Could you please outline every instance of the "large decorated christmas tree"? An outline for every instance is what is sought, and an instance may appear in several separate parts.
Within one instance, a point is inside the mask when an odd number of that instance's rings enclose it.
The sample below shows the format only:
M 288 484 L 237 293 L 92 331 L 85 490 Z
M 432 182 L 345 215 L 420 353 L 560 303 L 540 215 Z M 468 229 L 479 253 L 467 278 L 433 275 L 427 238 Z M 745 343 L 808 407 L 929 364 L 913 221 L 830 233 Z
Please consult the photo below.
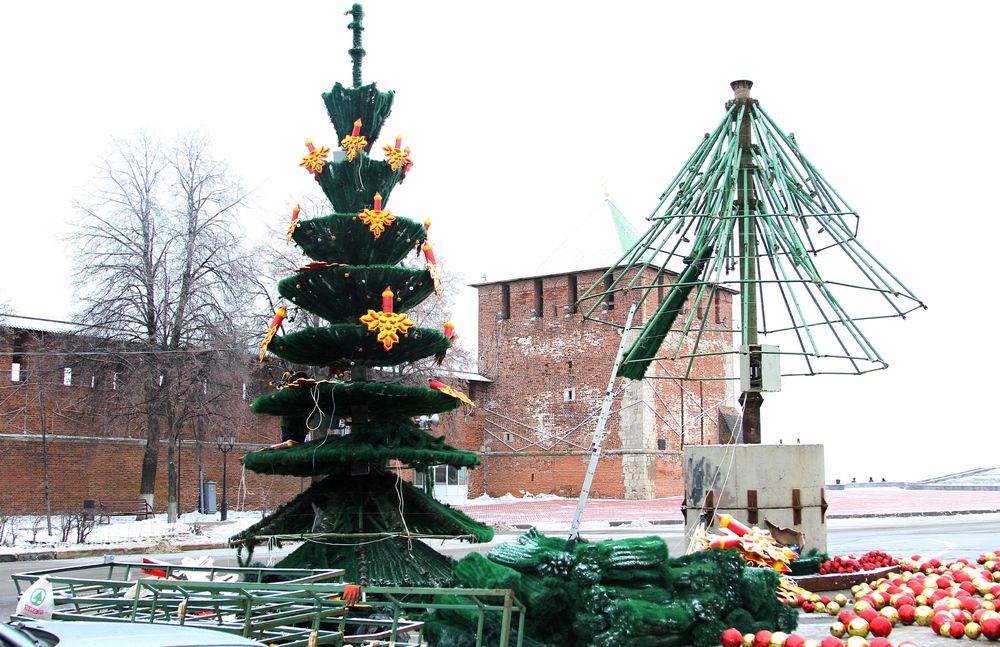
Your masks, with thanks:
M 386 207 L 391 193 L 413 164 L 399 138 L 382 149 L 384 160 L 370 156 L 395 96 L 361 83 L 361 6 L 353 5 L 350 28 L 354 30 L 352 88 L 337 83 L 323 97 L 343 154 L 307 142 L 308 153 L 300 164 L 312 174 L 333 207 L 330 216 L 299 220 L 297 207 L 287 234 L 312 261 L 277 284 L 283 299 L 322 318 L 328 325 L 306 326 L 278 336 L 288 308 L 279 307 L 261 350 L 262 360 L 268 351 L 291 364 L 313 368 L 291 374 L 276 390 L 254 400 L 253 411 L 281 418 L 282 444 L 244 456 L 244 467 L 259 473 L 311 477 L 312 486 L 254 526 L 234 537 L 233 542 L 249 549 L 266 538 L 301 537 L 306 541 L 278 565 L 283 567 L 344 568 L 348 579 L 376 585 L 439 585 L 452 581 L 451 561 L 419 540 L 429 537 L 489 541 L 492 530 L 444 504 L 400 477 L 402 467 L 423 471 L 434 464 L 469 468 L 479 463 L 475 453 L 453 449 L 423 429 L 417 418 L 473 404 L 461 393 L 432 378 L 427 386 L 398 383 L 385 369 L 444 354 L 453 343 L 453 327 L 446 323 L 443 331 L 417 327 L 405 313 L 442 289 L 426 224 L 390 213 Z

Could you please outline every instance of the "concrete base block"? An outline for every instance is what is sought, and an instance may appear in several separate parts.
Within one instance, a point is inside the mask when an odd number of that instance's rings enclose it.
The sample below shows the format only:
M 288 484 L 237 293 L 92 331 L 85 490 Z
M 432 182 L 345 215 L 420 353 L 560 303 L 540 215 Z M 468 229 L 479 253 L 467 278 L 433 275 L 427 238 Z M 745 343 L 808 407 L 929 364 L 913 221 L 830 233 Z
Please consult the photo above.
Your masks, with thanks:
M 708 513 L 714 527 L 714 513 L 728 513 L 745 524 L 768 529 L 768 523 L 803 533 L 802 551 L 814 548 L 826 551 L 824 452 L 823 445 L 756 445 L 689 445 L 684 448 L 685 529 L 689 538 L 700 522 L 702 512 Z

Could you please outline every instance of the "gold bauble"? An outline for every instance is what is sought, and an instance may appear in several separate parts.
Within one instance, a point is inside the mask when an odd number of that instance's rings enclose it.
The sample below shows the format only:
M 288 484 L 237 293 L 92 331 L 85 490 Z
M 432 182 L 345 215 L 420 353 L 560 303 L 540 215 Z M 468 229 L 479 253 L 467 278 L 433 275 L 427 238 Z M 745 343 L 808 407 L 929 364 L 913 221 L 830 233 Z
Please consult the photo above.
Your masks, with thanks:
M 869 631 L 869 623 L 863 618 L 859 616 L 851 619 L 847 626 L 847 630 L 850 635 L 864 637 L 868 635 Z
M 785 641 L 788 637 L 788 634 L 780 631 L 772 632 L 769 643 L 769 647 L 782 647 Z
M 916 607 L 914 614 L 915 622 L 922 626 L 929 626 L 934 615 L 934 611 L 931 607 L 924 605 Z

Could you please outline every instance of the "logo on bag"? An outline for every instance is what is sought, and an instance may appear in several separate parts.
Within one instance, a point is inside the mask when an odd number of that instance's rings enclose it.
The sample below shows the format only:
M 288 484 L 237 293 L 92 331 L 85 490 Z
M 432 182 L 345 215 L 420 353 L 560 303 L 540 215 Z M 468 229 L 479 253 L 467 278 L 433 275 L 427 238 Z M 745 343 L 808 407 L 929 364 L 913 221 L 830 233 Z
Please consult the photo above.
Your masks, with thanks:
M 46 590 L 39 588 L 33 592 L 28 601 L 33 605 L 37 606 L 42 604 L 45 600 L 46 596 Z

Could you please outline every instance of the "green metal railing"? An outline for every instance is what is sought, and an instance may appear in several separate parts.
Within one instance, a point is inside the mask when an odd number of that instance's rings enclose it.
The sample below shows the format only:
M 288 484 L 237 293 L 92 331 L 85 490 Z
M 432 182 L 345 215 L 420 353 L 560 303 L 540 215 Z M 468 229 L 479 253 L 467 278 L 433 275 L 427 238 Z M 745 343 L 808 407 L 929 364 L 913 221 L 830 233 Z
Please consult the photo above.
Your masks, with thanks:
M 153 566 L 168 571 L 168 578 L 139 579 L 150 564 L 115 562 L 32 571 L 12 575 L 19 595 L 40 577 L 45 576 L 53 586 L 54 620 L 93 620 L 185 625 L 219 630 L 283 647 L 306 647 L 310 645 L 359 645 L 374 641 L 401 647 L 424 645 L 424 616 L 439 609 L 474 617 L 476 647 L 484 645 L 488 625 L 498 633 L 500 646 L 522 645 L 526 609 L 510 589 L 471 589 L 404 587 L 364 587 L 364 600 L 349 606 L 342 599 L 345 584 L 341 581 L 343 570 L 325 570 L 211 567 Z M 215 576 L 239 575 L 245 582 L 198 581 L 210 572 Z M 275 577 L 291 578 L 282 582 L 265 582 Z

